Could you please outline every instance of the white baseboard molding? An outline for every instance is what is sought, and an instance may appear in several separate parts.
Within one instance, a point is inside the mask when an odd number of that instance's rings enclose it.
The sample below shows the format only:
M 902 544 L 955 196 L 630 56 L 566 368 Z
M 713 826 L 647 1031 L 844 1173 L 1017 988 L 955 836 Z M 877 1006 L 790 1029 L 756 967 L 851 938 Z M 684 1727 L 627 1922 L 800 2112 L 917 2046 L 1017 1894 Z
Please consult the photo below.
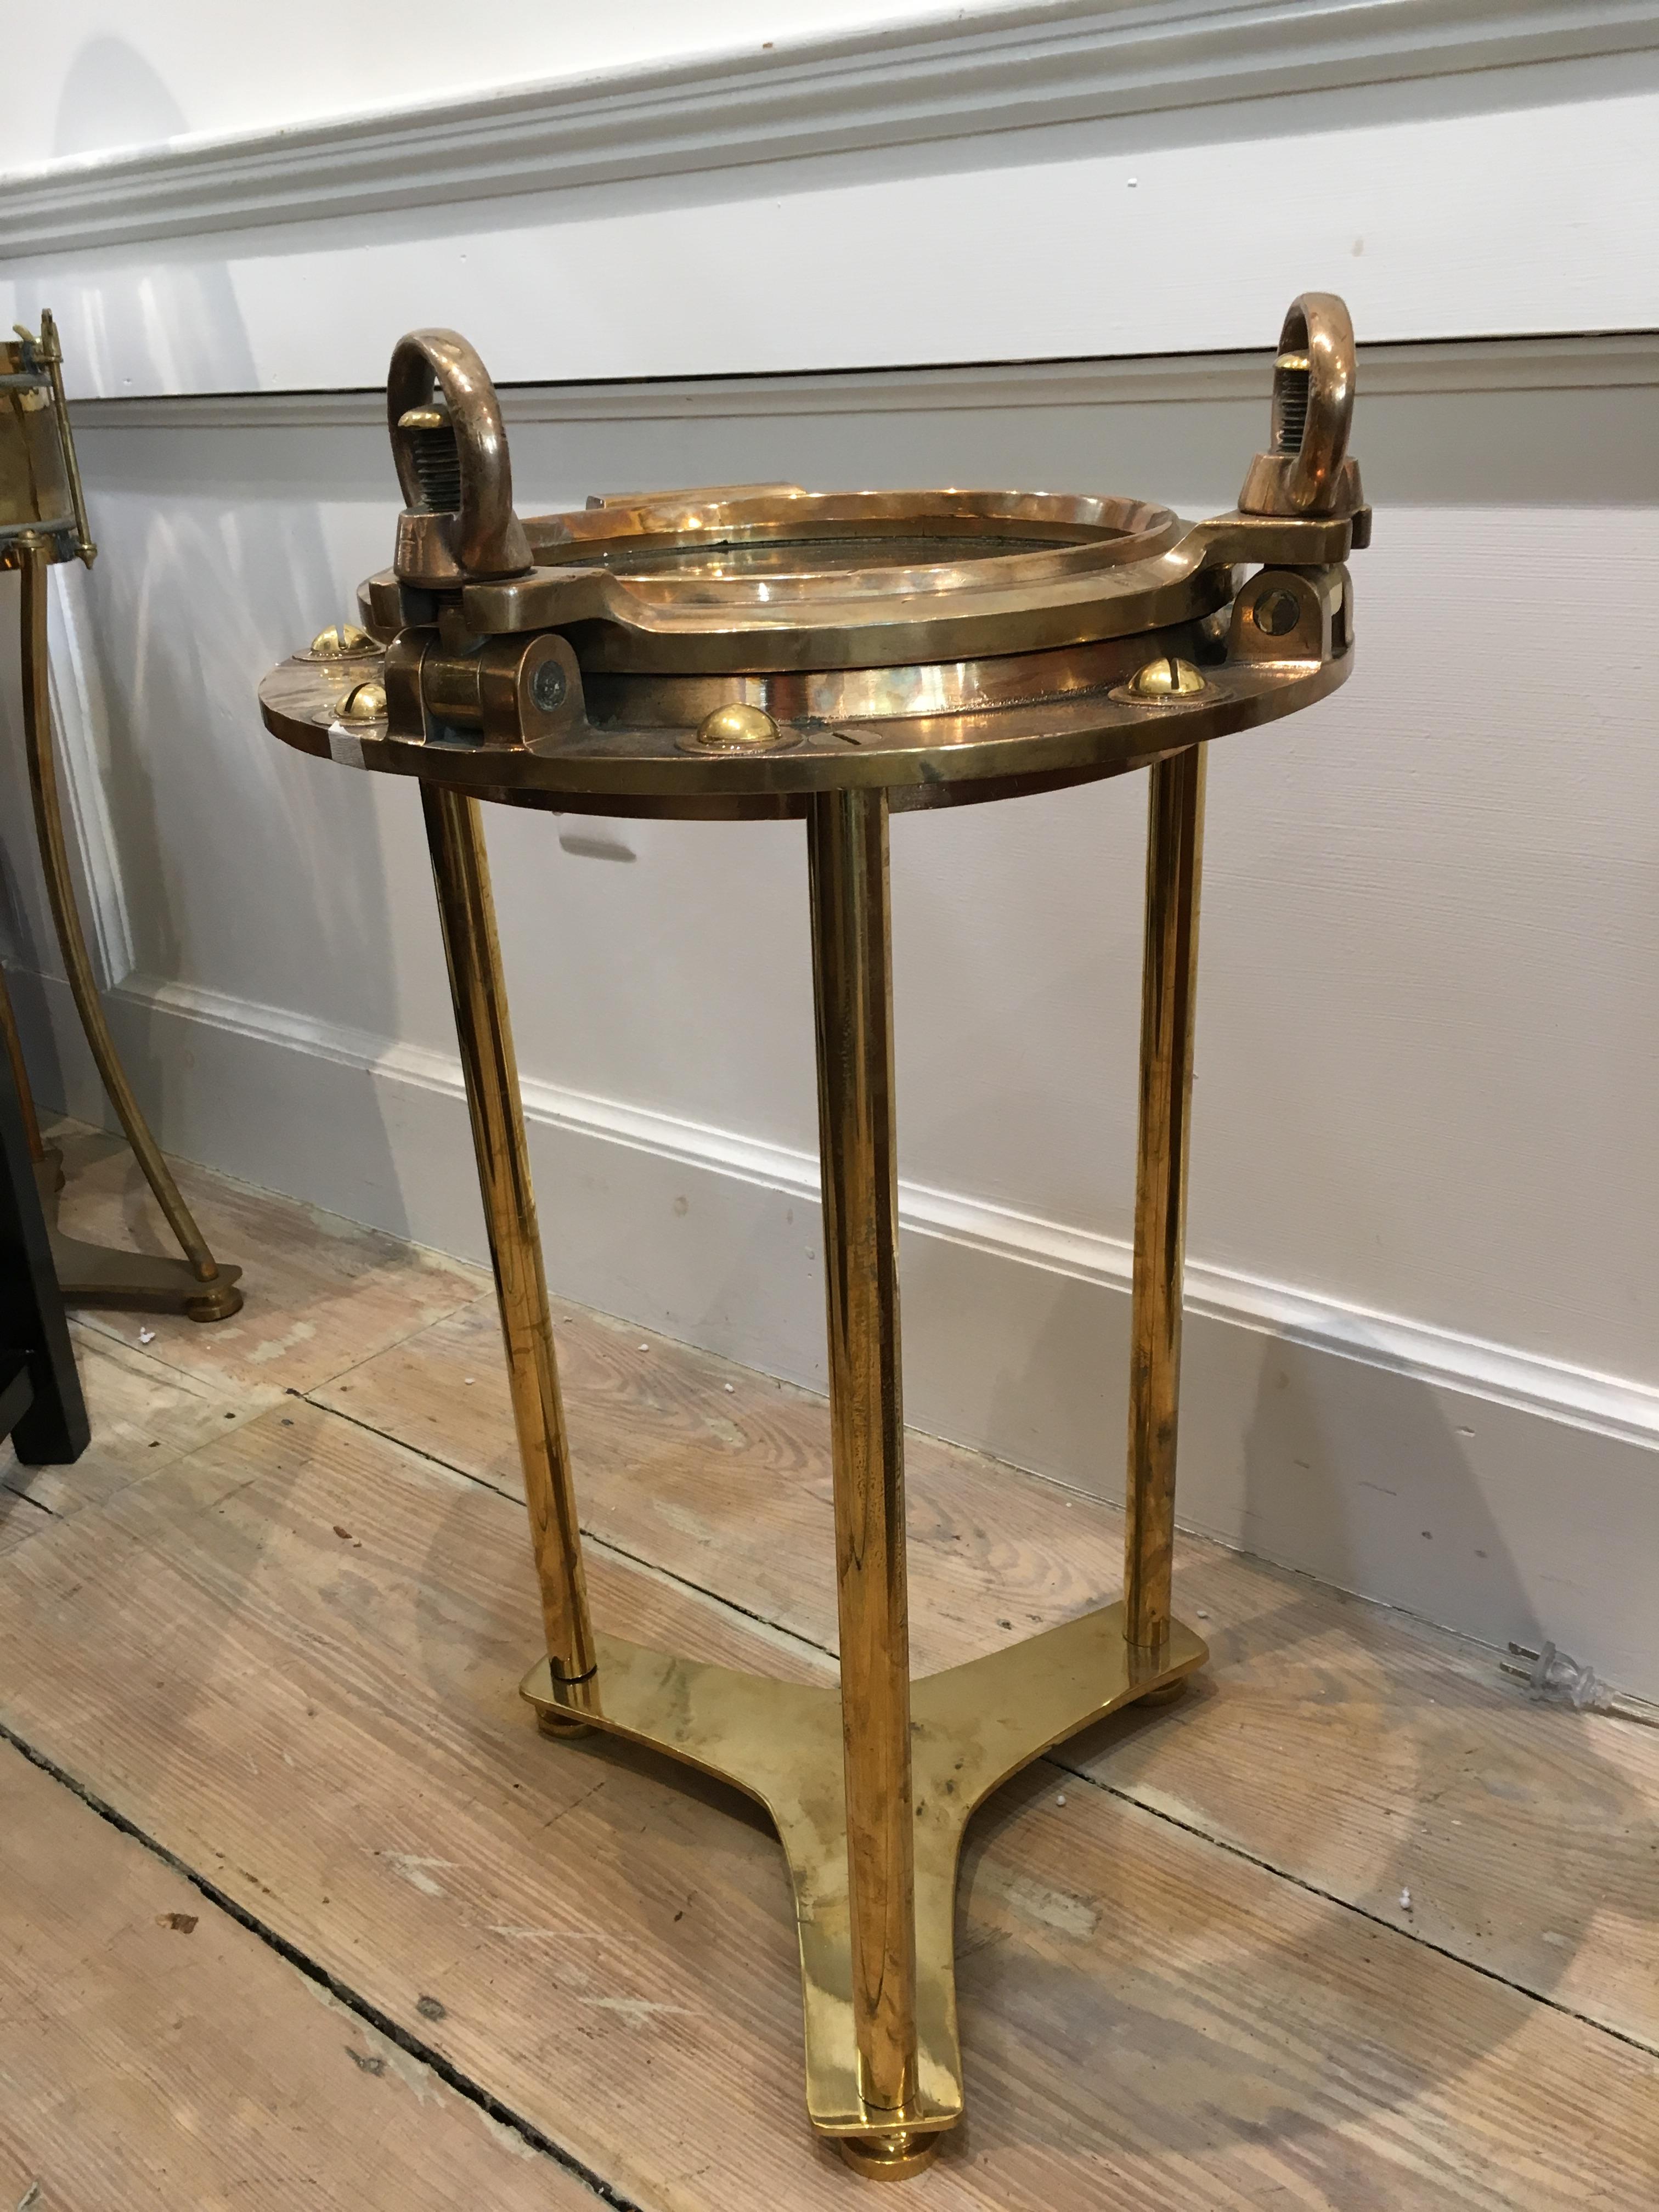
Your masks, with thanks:
M 1659 1550 L 1659 1390 L 1205 1265 L 1188 1267 L 1179 1507 L 1183 1526 L 1494 1643 L 1553 1639 L 1624 1687 L 1659 1695 L 1659 1619 L 1651 1595 Z M 109 1006 L 135 1083 L 171 1151 L 440 1250 L 485 1256 L 458 1062 L 452 1056 L 177 983 L 131 978 Z M 528 1079 L 523 1093 L 553 1291 L 795 1381 L 823 1387 L 823 1316 L 816 1164 L 808 1155 Z M 944 1192 L 902 1185 L 906 1413 L 910 1422 L 1100 1497 L 1121 1497 L 1130 1256 L 1122 1243 Z M 44 1097 L 94 1121 L 107 1118 L 62 983 L 39 978 L 18 1006 Z M 239 1252 L 250 1297 L 258 1299 L 258 1254 Z

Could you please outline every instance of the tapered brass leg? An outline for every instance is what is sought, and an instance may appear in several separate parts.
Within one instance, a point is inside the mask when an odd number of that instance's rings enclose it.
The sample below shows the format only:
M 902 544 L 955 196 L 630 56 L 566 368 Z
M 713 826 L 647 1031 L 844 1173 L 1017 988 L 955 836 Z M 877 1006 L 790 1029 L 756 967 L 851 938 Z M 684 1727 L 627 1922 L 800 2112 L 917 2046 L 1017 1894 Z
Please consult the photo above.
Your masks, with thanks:
M 810 804 L 809 848 L 826 1278 L 854 2009 L 861 2097 L 890 2127 L 840 2140 L 849 2161 L 863 2172 L 909 2173 L 937 2150 L 939 2136 L 905 2129 L 916 2105 L 918 2056 L 910 1713 L 900 1362 L 887 804 L 880 791 L 817 794 Z
M 1124 1632 L 1133 1648 L 1156 1654 L 1170 1638 L 1186 1197 L 1206 748 L 1200 745 L 1152 765 L 1150 786 L 1127 1464 Z
M 25 536 L 14 540 L 13 552 L 21 573 L 24 722 L 36 831 L 55 929 L 76 1010 L 100 1077 L 135 1158 L 185 1256 L 184 1263 L 77 1243 L 52 1231 L 54 1260 L 66 1298 L 120 1306 L 178 1308 L 200 1322 L 225 1319 L 240 1310 L 244 1298 L 235 1285 L 240 1268 L 216 1263 L 189 1210 L 137 1104 L 107 1024 L 76 906 L 64 838 L 50 719 L 47 618 L 48 547 L 44 540 Z
M 479 801 L 425 784 L 422 796 L 507 1363 L 514 1422 L 524 1475 L 549 1656 L 555 1680 L 580 1684 L 593 1674 L 596 1663 L 534 1199 Z

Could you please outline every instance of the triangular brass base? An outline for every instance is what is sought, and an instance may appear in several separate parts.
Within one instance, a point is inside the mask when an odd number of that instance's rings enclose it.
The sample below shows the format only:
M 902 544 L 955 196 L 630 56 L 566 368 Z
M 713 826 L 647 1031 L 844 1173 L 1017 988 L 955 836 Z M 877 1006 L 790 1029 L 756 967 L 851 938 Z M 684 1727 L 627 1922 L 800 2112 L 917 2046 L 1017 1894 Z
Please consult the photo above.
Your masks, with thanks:
M 767 1808 L 784 1848 L 795 1895 L 803 1977 L 808 2116 L 825 2136 L 877 2136 L 893 2121 L 861 2100 L 854 2022 L 841 1703 L 838 1689 L 790 1684 L 668 1654 L 600 1632 L 597 1672 L 580 1684 L 556 1683 L 545 1658 L 526 1675 L 521 1693 L 552 1723 L 592 1726 L 666 1753 L 739 1787 Z M 1176 1623 L 1159 1653 L 1135 1651 L 1124 1643 L 1122 1605 L 1115 1603 L 1008 1648 L 914 1682 L 911 1688 L 919 2101 L 903 2124 L 911 2135 L 950 2128 L 961 2116 L 964 2102 L 955 1997 L 953 1937 L 956 1878 L 962 1838 L 972 1811 L 1007 1778 L 1054 1744 L 1121 1707 L 1176 1685 L 1208 1657 L 1203 1641 Z

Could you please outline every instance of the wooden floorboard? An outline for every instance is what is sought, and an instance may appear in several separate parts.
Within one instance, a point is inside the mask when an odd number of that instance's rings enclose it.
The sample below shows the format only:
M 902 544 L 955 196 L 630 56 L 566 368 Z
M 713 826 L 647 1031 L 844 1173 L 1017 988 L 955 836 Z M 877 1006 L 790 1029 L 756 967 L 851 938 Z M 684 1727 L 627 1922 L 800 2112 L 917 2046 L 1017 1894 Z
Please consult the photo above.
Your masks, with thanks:
M 229 1425 L 252 1419 L 285 1395 L 273 1385 L 212 1385 L 157 1361 L 143 1350 L 76 1320 L 70 1330 L 92 1428 L 92 1441 L 79 1460 L 69 1466 L 24 1467 L 9 1442 L 0 1445 L 0 1549 L 50 1525 L 52 1516 L 60 1517 L 106 1501 L 122 1488 L 195 1449 Z
M 1480 1647 L 1196 1539 L 1177 1550 L 1177 1606 L 1212 1645 L 1213 1665 L 1155 1732 L 1112 1722 L 1061 1755 L 1140 1802 L 1518 1985 L 1659 2050 L 1659 1730 L 1535 1705 Z M 827 1409 L 819 1399 L 620 1323 L 562 1307 L 559 1340 L 583 1524 L 627 1553 L 701 1586 L 829 1650 L 836 1642 Z M 1115 1595 L 1121 1586 L 1121 1517 L 1093 1501 L 982 1456 L 912 1434 L 907 1449 L 913 1655 L 917 1672 L 933 1671 Z M 314 1397 L 517 1496 L 520 1483 L 493 1301 L 486 1297 L 316 1389 Z
M 130 2099 L 99 2083 L 159 2002 L 155 1959 L 134 1934 L 52 1906 L 43 1861 L 118 1851 L 98 1881 L 118 1916 L 137 1876 L 200 1893 L 33 1768 L 21 1804 L 18 2018 L 63 2046 L 40 2060 L 0 2118 L 0 2206 L 15 2154 L 21 2197 L 55 2144 L 45 2084 L 70 2082 L 78 2152 L 62 2165 L 62 2203 L 93 2205 L 125 2156 L 181 2176 L 169 2204 L 413 2202 L 591 2203 L 580 2179 L 524 2139 L 545 2139 L 644 2212 L 743 2212 L 864 2200 L 804 2126 L 793 1921 L 777 1849 L 759 1813 L 720 1786 L 604 1742 L 546 1743 L 515 1692 L 538 1634 L 492 1301 L 478 1273 L 188 1169 L 180 1172 L 212 1239 L 248 1269 L 249 1308 L 230 1325 L 87 1316 L 80 1332 L 95 1443 L 74 1470 L 0 1469 L 0 1722 L 346 1993 L 340 2033 L 389 2069 L 368 2073 L 315 2030 L 288 2050 L 285 2004 L 331 2018 L 305 1976 L 216 1907 L 161 1966 L 212 1931 L 216 1960 Z M 1392 2212 L 1646 2211 L 1659 2197 L 1659 1741 L 1632 1726 L 1531 1707 L 1484 1650 L 1256 1563 L 1188 1540 L 1177 1590 L 1214 1663 L 1182 1706 L 1110 1723 L 1018 1778 L 969 1832 L 957 1936 L 970 2120 L 908 2199 L 921 2208 Z M 558 1325 L 596 1613 L 621 1632 L 781 1674 L 831 1680 L 834 1638 L 827 1423 L 822 1401 L 625 1325 L 562 1308 Z M 909 1440 L 915 1660 L 927 1672 L 1096 1603 L 1117 1588 L 1120 1523 L 1095 1503 L 951 1446 Z M 76 1233 L 167 1248 L 129 1161 L 84 1134 L 72 1138 L 64 1220 Z M 232 2175 L 194 2118 L 218 2098 L 258 2146 Z M 267 2056 L 265 2099 L 249 2090 L 222 2039 Z M 365 2010 L 432 2057 L 450 2086 L 369 2026 Z M 485 2100 L 522 2127 L 492 2134 Z M 70 1993 L 55 2025 L 40 1988 Z
M 179 1316 L 88 1312 L 86 1327 L 146 1350 L 151 1359 L 210 1387 L 306 1389 L 478 1296 L 489 1279 L 479 1271 L 303 1206 L 174 1162 L 180 1187 L 215 1254 L 243 1267 L 244 1309 L 228 1321 L 202 1326 Z M 69 1181 L 61 1202 L 60 1224 L 72 1237 L 161 1253 L 176 1251 L 144 1181 L 126 1149 L 105 1136 L 72 1126 L 48 1132 L 49 1140 L 62 1146 Z
M 10 2209 L 32 2199 L 42 2212 L 198 2212 L 198 2208 L 262 2205 L 443 2212 L 462 2203 L 549 2212 L 598 2212 L 600 2199 L 583 2182 L 444 2085 L 432 2069 L 337 2001 L 154 1856 L 9 1747 L 0 1744 L 0 2204 Z
M 858 2188 L 803 2127 L 793 1927 L 778 1855 L 763 1821 L 724 1790 L 602 1744 L 548 1745 L 514 1692 L 536 1637 L 521 1516 L 507 1499 L 333 1414 L 291 1400 L 15 1551 L 0 1576 L 0 1716 L 14 1729 L 398 2024 L 417 2033 L 423 1996 L 445 2008 L 426 2033 L 446 2059 L 641 2205 L 684 2210 L 847 2203 Z M 972 2121 L 937 2169 L 910 2187 L 921 2207 L 1637 2207 L 1656 2177 L 1653 2057 L 1091 1783 L 1040 1765 L 1002 1794 L 974 1832 L 963 1891 L 961 1985 Z M 622 1631 L 780 1669 L 823 1670 L 811 1649 L 595 1547 L 595 1602 Z

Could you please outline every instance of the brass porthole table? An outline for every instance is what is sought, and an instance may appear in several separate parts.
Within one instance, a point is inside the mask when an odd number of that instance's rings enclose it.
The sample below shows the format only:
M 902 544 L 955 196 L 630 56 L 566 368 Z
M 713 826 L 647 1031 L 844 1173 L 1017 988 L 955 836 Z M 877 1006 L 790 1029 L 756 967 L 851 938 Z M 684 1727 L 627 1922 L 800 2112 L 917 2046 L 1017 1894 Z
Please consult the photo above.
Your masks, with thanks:
M 498 400 L 477 355 L 452 331 L 414 332 L 395 348 L 387 389 L 390 431 L 404 499 L 393 568 L 362 587 L 361 623 L 329 629 L 264 678 L 260 702 L 268 728 L 304 752 L 420 780 L 499 1299 L 547 1644 L 523 1687 L 549 1735 L 603 1729 L 727 1778 L 764 1804 L 783 1842 L 799 1922 L 810 2121 L 866 2175 L 898 2179 L 923 2166 L 964 2109 L 951 1942 L 957 1854 L 969 1816 L 1002 1780 L 1055 1742 L 1126 1704 L 1175 1694 L 1206 1650 L 1170 1612 L 1188 1110 L 1206 741 L 1296 712 L 1341 684 L 1352 661 L 1349 555 L 1370 523 L 1346 445 L 1353 398 L 1353 336 L 1340 300 L 1310 293 L 1286 315 L 1273 380 L 1271 447 L 1251 462 L 1237 510 L 1195 526 L 1133 499 L 953 491 L 811 495 L 788 484 L 728 487 L 592 501 L 583 511 L 519 520 Z M 805 1689 L 642 1647 L 592 1626 L 483 831 L 482 799 L 546 810 L 696 818 L 804 817 L 807 831 L 818 1081 L 842 1687 Z M 887 836 L 892 812 L 1053 790 L 1146 768 L 1150 795 L 1123 1599 L 1007 1649 L 912 1683 L 908 1660 Z

